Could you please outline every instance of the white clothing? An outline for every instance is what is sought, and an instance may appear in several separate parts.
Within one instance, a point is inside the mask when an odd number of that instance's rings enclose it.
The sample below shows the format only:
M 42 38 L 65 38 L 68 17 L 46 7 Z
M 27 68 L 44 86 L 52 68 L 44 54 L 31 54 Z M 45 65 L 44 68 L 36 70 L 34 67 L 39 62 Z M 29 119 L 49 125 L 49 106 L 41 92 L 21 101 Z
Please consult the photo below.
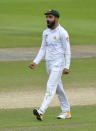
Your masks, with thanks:
M 69 69 L 70 63 L 70 59 L 71 55 L 70 48 L 69 36 L 67 32 L 64 28 L 59 25 L 58 26 L 57 28 L 53 30 L 49 29 L 46 29 L 43 33 L 43 38 L 41 47 L 37 56 L 34 61 L 37 65 L 43 58 L 44 56 L 45 58 L 45 60 L 48 61 L 50 60 L 58 62 L 58 60 L 62 59 L 64 63 L 64 59 L 65 61 L 65 68 Z M 65 60 L 64 58 L 65 56 Z
M 68 101 L 67 97 L 63 88 L 63 85 L 61 80 L 62 72 L 64 68 L 64 64 L 62 61 L 62 64 L 57 66 L 56 64 L 54 67 L 54 61 L 47 61 L 46 63 L 46 67 L 49 77 L 47 84 L 47 88 L 45 96 L 42 104 L 40 108 L 41 111 L 45 112 L 48 107 L 48 106 L 52 100 L 55 94 L 55 92 L 58 96 L 60 103 L 62 112 L 70 112 L 70 105 Z
M 70 47 L 69 36 L 67 32 L 64 28 L 59 25 L 58 26 L 55 30 L 47 29 L 43 32 L 43 38 L 41 47 L 37 56 L 33 62 L 35 62 L 37 64 L 45 57 L 46 62 L 46 66 L 48 74 L 49 74 L 49 78 L 47 84 L 47 88 L 45 96 L 42 104 L 40 108 L 41 111 L 45 112 L 48 107 L 48 106 L 52 100 L 55 94 L 56 93 L 57 93 L 60 103 L 62 111 L 63 112 L 70 112 L 70 105 L 68 101 L 67 97 L 63 88 L 62 82 L 61 79 L 63 69 L 65 68 L 69 69 L 70 65 L 70 60 L 71 56 Z

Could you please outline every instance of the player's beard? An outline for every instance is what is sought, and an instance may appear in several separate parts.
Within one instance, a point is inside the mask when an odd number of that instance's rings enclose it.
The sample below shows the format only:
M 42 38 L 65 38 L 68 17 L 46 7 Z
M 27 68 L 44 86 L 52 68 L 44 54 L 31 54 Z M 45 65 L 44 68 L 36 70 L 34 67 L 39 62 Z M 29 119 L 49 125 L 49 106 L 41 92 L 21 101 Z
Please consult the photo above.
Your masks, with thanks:
M 55 19 L 53 22 L 47 21 L 47 27 L 51 29 L 52 29 L 55 24 Z

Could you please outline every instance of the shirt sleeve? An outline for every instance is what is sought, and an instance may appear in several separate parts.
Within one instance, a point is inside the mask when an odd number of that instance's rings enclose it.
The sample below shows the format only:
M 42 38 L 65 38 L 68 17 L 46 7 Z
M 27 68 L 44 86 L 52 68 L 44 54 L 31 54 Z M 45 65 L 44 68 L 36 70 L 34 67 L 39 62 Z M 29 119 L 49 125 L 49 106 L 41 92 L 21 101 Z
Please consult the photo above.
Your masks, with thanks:
M 63 32 L 62 35 L 61 39 L 62 39 L 64 51 L 65 61 L 65 68 L 68 69 L 69 69 L 70 65 L 71 58 L 71 54 L 70 45 L 69 36 L 67 32 Z
M 41 46 L 39 51 L 36 57 L 33 61 L 34 63 L 39 64 L 42 59 L 44 58 L 46 49 L 46 45 L 45 36 L 43 32 L 43 37 Z

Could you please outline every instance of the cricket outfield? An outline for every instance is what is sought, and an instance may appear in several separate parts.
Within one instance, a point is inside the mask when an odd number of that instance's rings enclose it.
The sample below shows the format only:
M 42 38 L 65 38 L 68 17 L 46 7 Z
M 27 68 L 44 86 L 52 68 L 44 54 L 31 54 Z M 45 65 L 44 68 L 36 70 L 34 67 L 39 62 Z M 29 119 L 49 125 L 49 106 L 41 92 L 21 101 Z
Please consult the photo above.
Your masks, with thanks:
M 78 45 L 76 44 L 83 45 L 95 45 L 96 43 L 96 36 L 95 38 L 96 30 L 96 9 L 95 4 L 96 6 L 96 1 L 94 0 L 67 0 L 0 0 L 0 48 L 4 48 L 8 47 L 12 48 L 21 47 L 37 47 L 41 45 L 42 35 L 43 30 L 46 28 L 46 22 L 44 14 L 46 11 L 53 8 L 58 10 L 60 13 L 60 24 L 65 27 L 69 33 L 70 37 L 71 44 L 74 45 Z
M 55 98 L 51 104 L 50 107 L 46 113 L 43 122 L 38 122 L 34 117 L 32 113 L 32 110 L 34 106 L 36 107 L 40 106 L 42 100 L 45 92 L 46 84 L 48 77 L 46 73 L 45 66 L 45 62 L 41 62 L 41 64 L 34 70 L 30 70 L 28 67 L 28 63 L 29 65 L 30 61 L 15 61 L 0 62 L 0 104 L 1 102 L 0 108 L 1 106 L 0 113 L 0 130 L 3 131 L 15 130 L 17 131 L 22 130 L 22 131 L 26 130 L 30 131 L 31 130 L 35 131 L 36 130 L 45 130 L 43 131 L 51 130 L 49 131 L 55 130 L 59 131 L 64 130 L 82 130 L 86 131 L 91 129 L 95 131 L 95 127 L 96 119 L 95 117 L 96 113 L 96 96 L 95 98 L 96 90 L 96 79 L 95 81 L 96 75 L 96 67 L 95 69 L 96 62 L 96 58 L 85 58 L 83 59 L 72 59 L 71 66 L 70 74 L 68 75 L 64 75 L 62 78 L 64 86 L 65 89 L 69 99 L 70 99 L 71 107 L 72 119 L 70 120 L 57 120 L 56 117 L 60 112 L 59 103 L 56 97 Z

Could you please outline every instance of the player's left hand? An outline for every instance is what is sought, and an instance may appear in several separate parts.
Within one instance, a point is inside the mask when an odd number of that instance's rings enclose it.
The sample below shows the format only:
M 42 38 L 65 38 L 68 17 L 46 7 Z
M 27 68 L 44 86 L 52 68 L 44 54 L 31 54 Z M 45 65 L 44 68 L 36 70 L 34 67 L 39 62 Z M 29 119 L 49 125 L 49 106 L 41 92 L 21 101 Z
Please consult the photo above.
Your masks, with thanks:
M 69 74 L 69 69 L 64 68 L 62 75 L 63 74 Z

